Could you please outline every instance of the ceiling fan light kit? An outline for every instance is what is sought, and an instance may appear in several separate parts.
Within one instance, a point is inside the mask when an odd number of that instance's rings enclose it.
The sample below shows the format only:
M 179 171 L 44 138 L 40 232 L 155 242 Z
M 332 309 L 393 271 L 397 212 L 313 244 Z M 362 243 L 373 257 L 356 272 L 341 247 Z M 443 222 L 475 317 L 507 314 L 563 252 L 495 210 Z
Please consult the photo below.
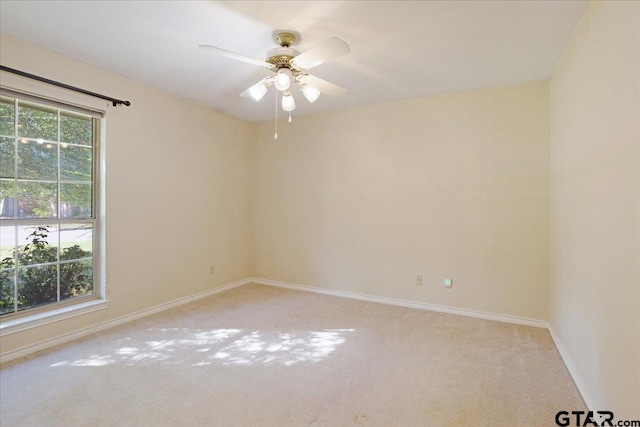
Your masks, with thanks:
M 307 100 L 311 103 L 313 103 L 317 100 L 321 93 L 316 87 L 308 84 L 301 84 L 303 94 Z
M 291 47 L 296 41 L 295 35 L 290 32 L 283 31 L 276 34 L 275 38 L 280 47 L 274 48 L 268 51 L 266 60 L 262 61 L 251 58 L 210 45 L 200 45 L 200 47 L 212 50 L 217 54 L 226 57 L 266 68 L 276 73 L 263 79 L 239 95 L 252 98 L 257 101 L 263 98 L 273 84 L 278 91 L 282 92 L 281 106 L 284 111 L 289 112 L 289 122 L 291 122 L 291 113 L 295 108 L 295 101 L 290 90 L 292 83 L 297 83 L 304 96 L 310 103 L 314 103 L 322 92 L 335 97 L 346 93 L 346 89 L 316 77 L 308 74 L 306 70 L 350 52 L 347 43 L 335 37 L 330 38 L 311 49 L 301 53 Z M 277 139 L 277 101 L 276 104 L 276 132 L 273 139 Z
M 252 98 L 257 101 L 258 101 L 264 97 L 264 96 L 267 92 L 270 85 L 263 81 L 260 81 L 248 89 Z
M 293 78 L 293 74 L 291 70 L 283 67 L 279 69 L 275 78 L 275 84 L 276 88 L 280 91 L 286 91 L 289 89 L 291 82 Z
M 294 110 L 295 108 L 295 101 L 290 91 L 286 91 L 283 93 L 282 100 L 282 109 L 285 111 L 290 112 Z

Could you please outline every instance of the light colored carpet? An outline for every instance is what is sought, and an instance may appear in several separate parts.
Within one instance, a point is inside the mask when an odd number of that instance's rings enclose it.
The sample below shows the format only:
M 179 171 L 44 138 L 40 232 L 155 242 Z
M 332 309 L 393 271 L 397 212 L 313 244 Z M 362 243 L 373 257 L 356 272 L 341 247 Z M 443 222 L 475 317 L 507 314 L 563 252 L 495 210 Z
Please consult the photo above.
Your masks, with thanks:
M 587 410 L 546 330 L 541 329 L 256 285 L 247 285 L 62 346 L 3 367 L 0 371 L 0 423 L 4 426 L 322 426 L 553 426 L 558 410 Z

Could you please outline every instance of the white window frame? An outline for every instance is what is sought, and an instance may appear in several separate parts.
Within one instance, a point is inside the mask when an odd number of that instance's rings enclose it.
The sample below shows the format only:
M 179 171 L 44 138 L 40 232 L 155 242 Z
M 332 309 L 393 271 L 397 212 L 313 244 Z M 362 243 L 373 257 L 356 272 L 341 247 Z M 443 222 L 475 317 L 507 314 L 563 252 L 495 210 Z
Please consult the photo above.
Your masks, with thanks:
M 18 100 L 57 108 L 59 130 L 60 110 L 75 112 L 93 117 L 92 170 L 92 215 L 90 219 L 60 218 L 40 219 L 36 218 L 24 219 L 17 219 L 14 212 L 14 218 L 0 220 L 3 225 L 8 224 L 19 226 L 24 224 L 35 225 L 74 223 L 92 223 L 93 290 L 92 295 L 52 303 L 0 316 L 0 337 L 70 318 L 106 309 L 109 302 L 106 298 L 105 249 L 105 195 L 104 191 L 105 175 L 104 161 L 105 147 L 105 124 L 104 111 L 88 108 L 1 87 L 0 94 L 14 98 L 17 106 Z M 14 111 L 16 124 L 18 119 L 18 108 Z M 58 154 L 58 174 L 60 170 L 60 158 Z M 14 137 L 17 145 L 18 136 L 16 131 Z M 60 194 L 58 190 L 58 206 L 60 206 Z M 58 189 L 61 181 L 58 175 Z M 13 206 L 17 210 L 17 200 Z M 58 258 L 56 266 L 62 261 Z

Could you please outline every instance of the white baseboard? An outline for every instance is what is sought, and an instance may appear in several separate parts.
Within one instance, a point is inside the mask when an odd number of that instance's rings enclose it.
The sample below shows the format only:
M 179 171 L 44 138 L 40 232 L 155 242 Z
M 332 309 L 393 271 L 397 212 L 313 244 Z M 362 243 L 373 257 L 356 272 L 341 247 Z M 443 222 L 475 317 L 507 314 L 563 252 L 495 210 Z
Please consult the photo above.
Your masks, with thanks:
M 583 382 L 578 375 L 577 371 L 561 341 L 551 325 L 549 325 L 548 329 L 554 343 L 560 354 L 563 361 L 573 380 L 587 407 L 591 411 L 595 411 L 593 402 L 588 396 Z
M 595 411 L 593 402 L 588 395 L 584 383 L 580 378 L 564 346 L 550 324 L 546 321 L 492 313 L 446 306 L 442 306 L 425 303 L 392 298 L 382 297 L 344 291 L 335 290 L 258 278 L 251 278 L 249 282 L 270 286 L 297 290 L 353 299 L 379 303 L 446 313 L 503 322 L 535 327 L 544 328 L 548 330 L 557 349 L 581 396 L 589 410 Z
M 257 278 L 250 278 L 227 284 L 223 286 L 142 310 L 66 334 L 0 354 L 0 365 L 19 358 L 101 331 L 173 308 L 219 293 L 251 283 L 328 295 L 365 301 L 445 313 L 548 329 L 553 340 L 570 374 L 589 410 L 594 410 L 585 388 L 576 371 L 563 345 L 554 331 L 546 321 L 492 313 L 392 298 L 329 289 Z
M 554 343 L 559 353 L 587 407 L 591 411 L 595 410 L 591 400 L 588 396 L 584 384 L 580 379 L 574 366 L 559 338 L 549 323 L 545 321 L 492 313 L 424 303 L 411 301 L 336 290 L 282 282 L 258 278 L 252 278 L 249 282 L 270 286 L 297 290 L 353 299 L 379 303 L 446 313 L 491 320 L 548 329 Z
M 254 283 L 277 287 L 304 291 L 359 300 L 405 307 L 459 315 L 490 320 L 542 328 L 548 328 L 549 324 L 545 321 L 520 317 L 479 311 L 431 304 L 413 301 L 342 291 L 296 284 L 258 278 L 253 278 L 248 280 Z
M 26 346 L 0 354 L 0 365 L 15 359 L 27 356 L 33 353 L 77 339 L 101 331 L 135 320 L 192 302 L 200 299 L 250 283 L 252 281 L 244 279 L 239 281 L 231 283 L 193 295 L 165 303 L 149 308 L 145 309 L 85 328 Z

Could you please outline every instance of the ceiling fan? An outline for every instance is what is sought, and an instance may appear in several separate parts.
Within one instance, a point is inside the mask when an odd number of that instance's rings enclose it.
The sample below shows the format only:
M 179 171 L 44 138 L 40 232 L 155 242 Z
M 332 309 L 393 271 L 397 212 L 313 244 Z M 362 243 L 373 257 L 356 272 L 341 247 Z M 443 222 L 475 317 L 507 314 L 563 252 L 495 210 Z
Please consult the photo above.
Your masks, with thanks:
M 338 96 L 345 93 L 347 89 L 306 73 L 309 69 L 350 52 L 349 48 L 347 43 L 335 37 L 329 38 L 313 48 L 301 53 L 291 47 L 296 42 L 296 36 L 290 32 L 283 31 L 275 34 L 275 38 L 280 46 L 269 50 L 264 61 L 247 57 L 215 46 L 203 44 L 199 46 L 222 56 L 266 68 L 275 73 L 261 80 L 239 95 L 243 97 L 251 97 L 257 101 L 262 99 L 272 85 L 282 92 L 282 109 L 290 113 L 295 107 L 295 102 L 291 93 L 291 87 L 294 83 L 298 85 L 306 99 L 313 104 L 322 93 L 333 96 Z

